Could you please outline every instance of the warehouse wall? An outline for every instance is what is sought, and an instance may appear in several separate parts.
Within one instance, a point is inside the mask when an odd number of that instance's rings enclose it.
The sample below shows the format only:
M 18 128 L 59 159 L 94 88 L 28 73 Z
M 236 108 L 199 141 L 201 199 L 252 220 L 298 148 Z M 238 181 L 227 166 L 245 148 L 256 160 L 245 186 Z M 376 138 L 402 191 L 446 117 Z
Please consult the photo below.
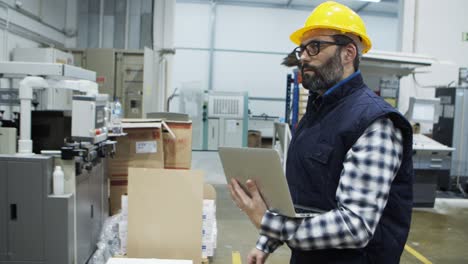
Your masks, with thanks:
M 416 81 L 411 77 L 402 78 L 400 92 L 400 111 L 406 112 L 410 96 L 429 98 L 434 98 L 434 88 L 424 88 L 424 86 L 446 86 L 453 81 L 458 82 L 458 67 L 468 67 L 468 42 L 462 42 L 462 32 L 468 32 L 468 16 L 466 16 L 466 10 L 468 10 L 468 1 L 464 0 L 451 0 L 447 1 L 431 0 L 404 0 L 404 20 L 406 20 L 402 29 L 402 51 L 433 56 L 437 61 L 432 67 L 421 70 L 425 73 L 415 74 Z
M 51 45 L 69 47 L 73 47 L 77 44 L 73 35 L 76 31 L 76 14 L 77 0 L 52 0 L 32 1 L 26 0 L 22 1 L 8 0 L 2 0 L 0 4 L 0 60 L 9 60 L 12 49 L 16 47 L 36 47 L 42 45 Z M 15 5 L 15 2 L 20 3 L 20 9 L 30 14 L 30 17 L 20 12 Z M 15 26 L 19 26 L 24 29 L 22 30 Z M 9 29 L 5 30 L 8 24 Z M 38 21 L 39 18 L 42 22 Z
M 285 98 L 285 92 L 286 74 L 292 70 L 280 65 L 282 58 L 295 47 L 289 40 L 289 35 L 303 24 L 310 11 L 283 9 L 218 5 L 216 11 L 212 81 L 211 85 L 213 90 L 242 91 L 248 91 L 251 97 Z M 175 45 L 177 50 L 175 57 L 173 81 L 173 88 L 183 86 L 188 82 L 205 90 L 210 87 L 210 12 L 211 6 L 207 4 L 176 3 Z M 367 25 L 369 33 L 374 43 L 374 48 L 379 50 L 394 51 L 398 49 L 398 17 L 372 16 L 364 14 L 363 18 Z M 265 113 L 269 115 L 284 117 L 284 102 L 272 101 L 251 101 L 249 106 L 253 114 L 257 115 Z
M 80 0 L 79 11 L 79 34 L 77 48 L 98 48 L 141 49 L 152 46 L 150 32 L 152 28 L 152 5 L 153 0 Z M 102 8 L 102 29 L 101 26 L 101 6 Z

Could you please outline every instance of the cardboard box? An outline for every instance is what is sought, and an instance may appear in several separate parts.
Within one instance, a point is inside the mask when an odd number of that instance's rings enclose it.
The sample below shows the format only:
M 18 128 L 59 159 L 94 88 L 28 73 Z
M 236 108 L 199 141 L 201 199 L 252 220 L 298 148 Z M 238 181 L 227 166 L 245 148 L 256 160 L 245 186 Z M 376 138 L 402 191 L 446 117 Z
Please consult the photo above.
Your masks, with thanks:
M 175 139 L 165 128 L 163 133 L 164 149 L 164 168 L 169 169 L 190 169 L 192 160 L 192 121 L 183 122 L 185 121 L 173 121 L 167 120 L 165 122 L 175 136 Z
M 110 178 L 118 178 L 127 177 L 129 167 L 154 168 L 164 168 L 164 146 L 162 134 L 162 122 L 152 122 L 141 119 L 139 122 L 134 121 L 128 122 L 124 118 L 123 127 L 123 131 L 128 135 L 117 137 L 116 154 L 114 158 L 109 160 L 109 170 Z
M 248 133 L 248 147 L 251 148 L 261 148 L 262 146 L 262 136 L 260 131 L 254 130 L 249 130 Z
M 127 192 L 128 167 L 151 168 L 164 168 L 164 152 L 163 129 L 166 125 L 161 120 L 145 119 L 124 119 L 122 124 L 123 130 L 127 135 L 116 137 L 116 156 L 108 161 L 108 169 L 110 181 L 110 210 L 112 215 L 118 213 L 121 207 L 121 195 L 128 193 Z
M 203 172 L 190 170 L 169 170 L 159 169 L 129 168 L 129 198 L 127 256 L 133 258 L 189 259 L 196 263 L 201 263 L 202 251 L 202 238 L 201 234 L 202 226 L 203 184 Z
M 216 244 L 217 231 L 215 213 L 216 207 L 215 203 L 216 197 L 216 192 L 213 186 L 209 184 L 204 184 L 203 189 L 203 199 L 202 236 L 202 246 L 201 253 L 203 257 L 213 256 Z M 113 204 L 120 203 L 120 196 L 127 193 L 127 177 L 122 180 L 113 179 L 111 187 L 114 195 L 111 195 L 111 199 L 114 201 Z M 172 170 L 167 171 L 163 170 L 163 173 L 169 177 L 177 177 L 178 171 Z M 168 224 L 163 225 L 169 230 L 177 229 L 176 222 L 172 222 Z M 193 179 L 186 179 L 187 183 L 193 184 Z M 211 214 L 207 214 L 206 207 L 209 207 Z M 179 185 L 181 180 L 184 184 L 184 180 L 178 179 L 177 182 Z M 190 171 L 185 170 L 181 172 L 190 173 Z M 158 207 L 159 208 L 163 208 L 166 206 Z M 165 211 L 161 209 L 157 211 Z M 198 180 L 194 179 L 197 183 Z M 150 181 L 145 183 L 149 184 Z M 169 187 L 165 185 L 167 189 Z M 117 210 L 120 209 L 120 205 Z

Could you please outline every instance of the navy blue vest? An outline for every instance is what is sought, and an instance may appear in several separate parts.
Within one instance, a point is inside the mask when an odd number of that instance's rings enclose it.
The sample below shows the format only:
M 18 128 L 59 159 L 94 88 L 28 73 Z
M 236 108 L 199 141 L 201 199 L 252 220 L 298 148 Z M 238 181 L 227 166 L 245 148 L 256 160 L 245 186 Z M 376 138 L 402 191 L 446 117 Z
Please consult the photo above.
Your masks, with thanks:
M 377 263 L 382 264 L 389 263 L 398 263 L 406 242 L 411 222 L 413 170 L 412 159 L 412 129 L 407 120 L 395 109 L 378 96 L 364 84 L 360 72 L 357 72 L 319 97 L 310 95 L 306 114 L 299 124 L 288 151 L 286 174 L 294 204 L 299 205 L 313 207 L 328 211 L 338 208 L 335 197 L 346 153 L 363 133 L 372 122 L 381 117 L 387 117 L 391 119 L 396 127 L 402 131 L 404 152 L 401 166 L 392 184 L 387 204 L 372 239 L 365 248 L 357 249 L 335 249 L 304 251 L 292 249 L 291 263 Z

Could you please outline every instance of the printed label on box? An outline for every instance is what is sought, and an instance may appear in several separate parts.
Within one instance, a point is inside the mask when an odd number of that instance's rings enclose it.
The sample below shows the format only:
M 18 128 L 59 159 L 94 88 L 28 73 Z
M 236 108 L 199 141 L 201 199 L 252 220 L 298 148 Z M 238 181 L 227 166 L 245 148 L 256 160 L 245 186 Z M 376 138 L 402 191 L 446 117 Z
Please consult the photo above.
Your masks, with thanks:
M 136 152 L 137 154 L 148 153 L 156 153 L 157 151 L 157 142 L 155 141 L 139 141 L 141 142 L 136 142 Z

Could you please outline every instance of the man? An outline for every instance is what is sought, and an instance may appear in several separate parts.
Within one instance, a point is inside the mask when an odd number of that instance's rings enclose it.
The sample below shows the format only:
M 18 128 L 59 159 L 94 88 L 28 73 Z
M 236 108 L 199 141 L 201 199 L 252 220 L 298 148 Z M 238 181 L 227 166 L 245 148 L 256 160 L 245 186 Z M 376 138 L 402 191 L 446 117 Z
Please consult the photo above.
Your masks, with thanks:
M 291 40 L 300 46 L 295 49 L 301 66 L 302 84 L 310 93 L 306 114 L 300 122 L 290 145 L 286 167 L 286 174 L 294 205 L 318 208 L 326 212 L 310 218 L 289 218 L 268 210 L 254 182 L 249 180 L 246 184 L 251 195 L 246 194 L 234 179 L 229 186 L 232 198 L 239 208 L 246 213 L 261 233 L 256 245 L 248 257 L 249 263 L 264 263 L 269 254 L 285 242 L 292 249 L 291 263 L 398 263 L 406 241 L 411 221 L 413 168 L 412 163 L 412 132 L 410 124 L 403 116 L 364 84 L 359 68 L 360 56 L 372 47 L 362 19 L 346 6 L 333 2 L 325 2 L 317 7 L 307 19 L 305 26 L 291 35 Z

